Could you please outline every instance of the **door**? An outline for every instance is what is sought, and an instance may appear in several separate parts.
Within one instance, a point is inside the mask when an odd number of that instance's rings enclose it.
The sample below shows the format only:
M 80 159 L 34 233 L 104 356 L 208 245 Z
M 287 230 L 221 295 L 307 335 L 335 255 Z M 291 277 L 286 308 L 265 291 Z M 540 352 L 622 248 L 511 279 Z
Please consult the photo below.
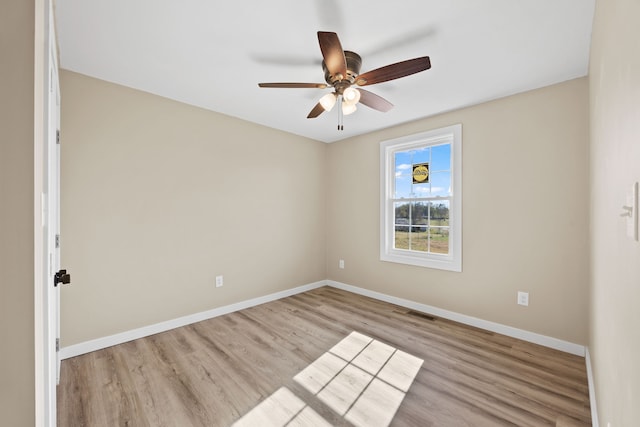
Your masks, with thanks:
M 43 353 L 44 379 L 44 426 L 56 426 L 56 389 L 60 376 L 59 340 L 60 334 L 59 308 L 61 284 L 68 283 L 70 278 L 66 271 L 60 269 L 61 242 L 60 231 L 60 98 L 56 47 L 52 14 L 49 13 L 48 53 L 45 68 L 47 72 L 45 85 L 46 91 L 44 107 L 45 111 L 44 116 L 45 122 L 43 148 L 43 193 L 42 202 L 44 263 L 43 298 L 43 327 L 44 349 Z
M 49 215 L 51 227 L 50 234 L 50 250 L 53 276 L 49 279 L 52 292 L 49 302 L 49 322 L 54 340 L 55 352 L 55 372 L 56 384 L 59 384 L 60 372 L 60 357 L 59 353 L 60 329 L 59 309 L 60 305 L 60 283 L 68 283 L 68 276 L 66 272 L 61 270 L 60 209 L 60 100 L 56 53 L 54 48 L 51 53 L 51 60 L 52 90 L 50 98 L 50 129 L 51 155 L 49 161 L 49 171 L 48 178 L 50 182 L 49 191 Z

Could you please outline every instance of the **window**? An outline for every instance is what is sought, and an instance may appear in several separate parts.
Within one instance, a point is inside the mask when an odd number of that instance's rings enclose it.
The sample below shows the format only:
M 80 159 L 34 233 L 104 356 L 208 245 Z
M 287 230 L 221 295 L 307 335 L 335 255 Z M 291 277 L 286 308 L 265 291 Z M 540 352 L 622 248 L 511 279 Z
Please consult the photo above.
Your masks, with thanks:
M 381 175 L 381 223 L 380 260 L 460 272 L 462 268 L 461 257 L 462 184 L 461 179 L 461 124 L 383 142 L 380 147 Z

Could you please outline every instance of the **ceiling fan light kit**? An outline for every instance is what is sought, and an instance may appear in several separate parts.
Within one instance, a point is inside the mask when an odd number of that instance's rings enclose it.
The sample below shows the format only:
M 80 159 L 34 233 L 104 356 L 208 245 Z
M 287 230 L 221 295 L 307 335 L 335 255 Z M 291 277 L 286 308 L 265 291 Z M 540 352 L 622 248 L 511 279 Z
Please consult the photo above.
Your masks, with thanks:
M 360 100 L 361 96 L 359 90 L 355 89 L 351 87 L 349 87 L 344 90 L 343 95 L 343 100 L 346 104 L 353 105 L 357 104 Z
M 336 104 L 337 96 L 335 93 L 327 93 L 322 98 L 321 97 L 319 102 L 325 111 L 331 111 L 331 110 L 334 106 Z
M 344 102 L 342 104 L 342 111 L 343 115 L 349 115 L 353 113 L 357 110 L 357 108 L 356 104 L 351 104 Z
M 363 86 L 380 83 L 408 76 L 431 68 L 429 56 L 420 57 L 392 64 L 360 74 L 362 59 L 357 53 L 350 51 L 344 51 L 336 33 L 318 31 L 318 39 L 323 58 L 322 66 L 326 83 L 259 83 L 259 87 L 268 88 L 313 88 L 324 89 L 331 86 L 334 91 L 321 97 L 319 101 L 310 112 L 306 118 L 316 118 L 325 111 L 331 111 L 340 97 L 340 104 L 338 130 L 343 130 L 342 116 L 351 114 L 357 110 L 357 104 L 361 103 L 377 111 L 386 112 L 393 108 L 393 104 L 381 97 L 366 90 L 352 87 L 352 85 Z

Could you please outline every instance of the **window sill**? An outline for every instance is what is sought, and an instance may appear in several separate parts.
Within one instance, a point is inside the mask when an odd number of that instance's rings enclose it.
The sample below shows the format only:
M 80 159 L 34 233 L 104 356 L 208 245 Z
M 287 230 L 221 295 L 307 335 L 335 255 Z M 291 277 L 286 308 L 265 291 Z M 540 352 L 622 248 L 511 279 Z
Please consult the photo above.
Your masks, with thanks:
M 385 253 L 380 256 L 381 261 L 403 264 L 435 269 L 445 270 L 455 272 L 462 272 L 461 259 L 457 262 L 449 256 L 442 256 L 432 255 L 428 256 L 413 255 L 409 253 L 392 253 L 394 254 Z

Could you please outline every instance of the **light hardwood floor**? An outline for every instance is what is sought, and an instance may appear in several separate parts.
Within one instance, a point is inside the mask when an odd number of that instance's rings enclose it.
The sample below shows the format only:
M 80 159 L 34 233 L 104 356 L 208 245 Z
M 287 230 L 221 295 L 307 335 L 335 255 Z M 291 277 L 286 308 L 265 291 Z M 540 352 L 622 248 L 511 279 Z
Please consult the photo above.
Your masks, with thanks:
M 428 316 L 400 307 L 329 287 L 322 288 L 63 361 L 58 389 L 58 425 L 62 427 L 83 426 L 229 426 L 239 420 L 254 420 L 259 413 L 268 414 L 271 420 L 278 418 L 278 403 L 290 406 L 289 410 L 302 415 L 286 425 L 300 425 L 310 413 L 317 419 L 309 425 L 319 425 L 320 418 L 329 425 L 350 426 L 354 418 L 332 406 L 332 402 L 294 378 L 328 352 L 333 361 L 338 351 L 330 349 L 354 332 L 370 338 L 381 348 L 406 353 L 423 361 L 406 394 L 389 387 L 401 401 L 390 426 L 591 426 L 585 362 L 582 358 L 442 319 Z M 368 414 L 375 418 L 389 400 L 379 392 Z M 363 402 L 369 393 L 356 390 L 356 397 Z M 345 387 L 353 387 L 353 377 L 348 377 Z M 325 395 L 341 386 L 325 387 Z M 345 405 L 359 405 L 348 398 Z M 269 425 L 266 419 L 258 425 Z

